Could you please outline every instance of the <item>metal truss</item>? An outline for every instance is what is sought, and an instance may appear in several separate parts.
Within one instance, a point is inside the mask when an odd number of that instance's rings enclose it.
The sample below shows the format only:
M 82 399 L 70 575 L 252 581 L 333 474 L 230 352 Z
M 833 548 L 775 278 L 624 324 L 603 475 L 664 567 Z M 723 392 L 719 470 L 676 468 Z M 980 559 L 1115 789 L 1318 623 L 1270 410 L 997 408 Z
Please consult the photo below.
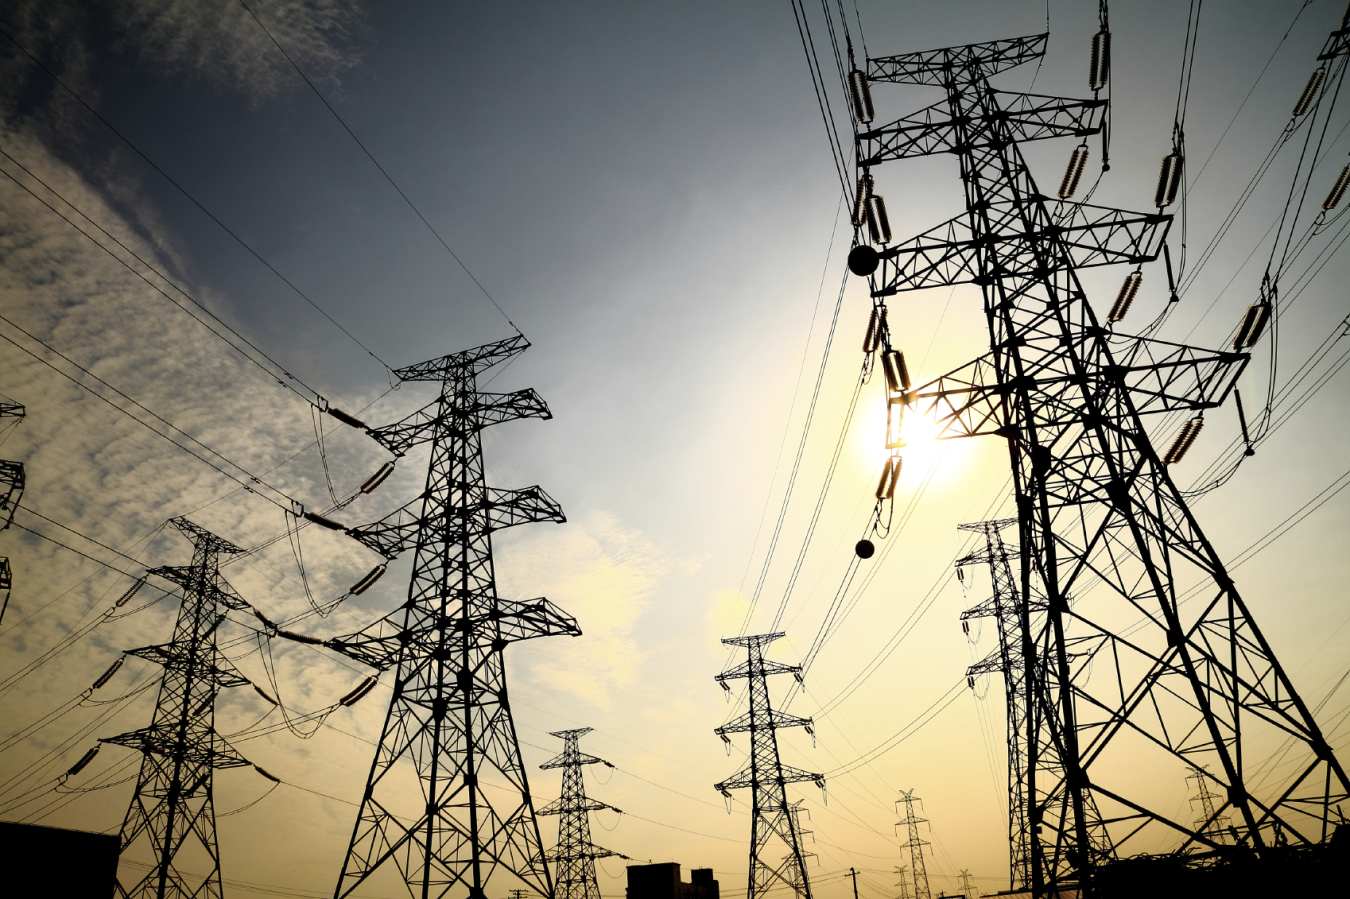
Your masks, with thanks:
M 4 492 L 0 499 L 0 517 L 5 521 L 0 527 L 0 531 L 8 528 L 12 520 L 24 487 L 25 473 L 23 465 L 17 462 L 0 461 L 0 491 Z M 4 591 L 4 598 L 0 602 L 0 622 L 2 622 L 8 603 L 12 586 L 12 573 L 8 557 L 0 557 L 0 591 Z M 25 407 L 17 403 L 0 401 L 0 422 L 9 417 L 20 421 L 25 415 Z
M 811 893 L 796 812 L 786 799 L 785 784 L 812 781 L 824 789 L 824 776 L 785 765 L 781 762 L 776 731 L 788 727 L 811 727 L 812 719 L 793 716 L 772 709 L 767 684 L 767 676 L 786 673 L 800 675 L 802 668 L 765 660 L 763 654 L 764 647 L 781 637 L 783 632 L 726 639 L 722 643 L 747 648 L 747 661 L 715 676 L 715 680 L 729 690 L 729 680 L 746 679 L 748 683 L 749 710 L 714 731 L 727 742 L 731 733 L 750 733 L 751 749 L 748 764 L 729 779 L 714 786 L 729 798 L 731 789 L 749 788 L 752 792 L 752 815 L 747 899 L 757 899 L 779 886 L 785 886 L 798 896 L 810 899 Z M 789 850 L 780 862 L 772 861 L 769 843 L 775 837 Z
M 125 653 L 162 665 L 164 672 L 150 726 L 100 741 L 139 750 L 143 756 L 134 794 L 120 831 L 120 855 L 149 855 L 154 861 L 141 879 L 129 884 L 117 879 L 118 896 L 163 899 L 221 899 L 222 891 L 213 794 L 213 771 L 250 765 L 214 728 L 214 704 L 220 689 L 250 684 L 216 647 L 216 633 L 228 610 L 249 609 L 219 573 L 219 557 L 244 551 L 182 517 L 169 522 L 194 542 L 191 566 L 156 568 L 146 572 L 172 582 L 182 589 L 182 602 L 171 642 L 141 647 Z M 179 869 L 176 862 L 181 851 L 192 874 Z
M 564 740 L 564 752 L 539 767 L 544 770 L 563 768 L 561 798 L 538 810 L 538 815 L 559 815 L 559 835 L 557 847 L 547 856 L 556 862 L 555 899 L 600 899 L 595 864 L 595 859 L 614 856 L 627 857 L 594 844 L 591 840 L 589 817 L 591 811 L 605 809 L 621 811 L 614 806 L 586 797 L 582 767 L 591 764 L 609 764 L 598 757 L 582 753 L 579 748 L 579 737 L 591 732 L 591 727 L 557 732 L 550 734 Z
M 871 158 L 943 151 L 957 157 L 967 213 L 912 240 L 880 251 L 881 266 L 869 279 L 874 299 L 938 285 L 974 283 L 982 290 L 991 346 L 989 354 L 906 395 L 912 404 L 939 417 L 949 437 L 996 433 L 1008 443 L 1017 505 L 1018 593 L 1045 605 L 1028 613 L 1030 669 L 1021 789 L 1028 861 L 1014 884 L 1042 897 L 1072 887 L 1091 893 L 1097 867 L 1125 853 L 1212 850 L 1219 845 L 1210 826 L 1181 820 L 1138 779 L 1178 780 L 1187 769 L 1203 770 L 1218 797 L 1213 816 L 1233 818 L 1229 839 L 1258 856 L 1280 841 L 1306 845 L 1327 839 L 1333 808 L 1350 794 L 1350 780 L 1254 621 L 1225 566 L 1203 534 L 1143 426 L 1143 413 L 1209 408 L 1222 402 L 1246 360 L 1245 355 L 1125 337 L 1100 324 L 1077 278 L 1079 267 L 1155 259 L 1170 222 L 1167 216 L 1050 201 L 1038 190 L 1017 143 L 1038 133 L 1025 112 L 1030 102 L 993 90 L 990 76 L 1043 54 L 1046 34 L 868 60 L 870 81 L 936 86 L 946 91 L 944 119 L 934 106 L 887 137 L 859 137 L 858 161 L 865 179 Z M 1087 103 L 1036 98 L 1035 104 L 1068 133 L 1091 125 Z M 1286 764 L 1268 770 L 1261 761 L 1279 750 Z M 918 125 L 942 122 L 923 140 Z
M 931 888 L 926 872 L 926 861 L 923 853 L 924 847 L 930 845 L 927 841 L 921 840 L 919 824 L 926 823 L 928 819 L 918 818 L 913 808 L 916 802 L 922 804 L 922 800 L 914 795 L 915 790 L 900 792 L 901 798 L 896 804 L 903 803 L 905 807 L 905 820 L 896 824 L 906 826 L 907 841 L 900 848 L 909 850 L 911 860 L 912 878 L 915 889 L 915 899 L 931 899 Z
M 963 579 L 965 566 L 987 564 L 991 578 L 991 597 L 960 615 L 965 629 L 971 619 L 994 618 L 997 628 L 998 645 L 986 658 L 968 667 L 967 676 L 973 685 L 975 676 L 998 673 L 1003 676 L 1007 725 L 1008 763 L 1009 838 L 1011 890 L 1031 882 L 1030 833 L 1027 820 L 1026 782 L 1028 753 L 1027 735 L 1038 728 L 1032 724 L 1032 716 L 1042 717 L 1046 711 L 1037 701 L 1044 678 L 1032 637 L 1030 616 L 1045 612 L 1045 603 L 1038 597 L 1027 599 L 1020 595 L 1001 530 L 1018 525 L 1016 517 L 959 525 L 960 530 L 977 532 L 983 536 L 983 545 L 957 561 L 956 566 Z
M 395 371 L 400 380 L 440 382 L 438 399 L 401 422 L 370 430 L 370 434 L 398 457 L 420 443 L 432 446 L 426 488 L 417 499 L 380 521 L 346 532 L 389 560 L 412 549 L 413 570 L 406 604 L 358 633 L 326 641 L 324 645 L 378 669 L 397 669 L 393 695 L 335 894 L 349 897 L 382 869 L 400 878 L 410 894 L 424 899 L 452 895 L 484 899 L 486 883 L 500 870 L 549 899 L 554 895 L 508 698 L 503 650 L 512 642 L 552 635 L 580 635 L 576 621 L 544 599 L 516 603 L 497 597 L 491 539 L 493 531 L 527 522 L 565 520 L 560 507 L 537 486 L 517 491 L 491 489 L 484 484 L 481 433 L 486 426 L 515 419 L 551 417 L 548 408 L 532 389 L 503 395 L 480 392 L 475 385 L 478 374 L 526 350 L 529 342 L 519 336 Z

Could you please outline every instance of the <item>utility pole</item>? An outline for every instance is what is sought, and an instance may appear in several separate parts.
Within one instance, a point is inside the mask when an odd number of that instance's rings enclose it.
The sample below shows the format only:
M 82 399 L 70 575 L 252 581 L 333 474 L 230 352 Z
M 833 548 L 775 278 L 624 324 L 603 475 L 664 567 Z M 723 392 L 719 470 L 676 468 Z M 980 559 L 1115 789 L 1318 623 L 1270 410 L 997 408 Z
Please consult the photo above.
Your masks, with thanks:
M 484 899 L 487 882 L 494 873 L 512 875 L 547 899 L 554 895 L 509 702 L 503 650 L 512 642 L 552 635 L 579 635 L 576 621 L 544 599 L 510 601 L 497 597 L 491 539 L 493 531 L 528 522 L 565 522 L 561 507 L 539 487 L 514 490 L 488 488 L 484 478 L 481 431 L 491 425 L 522 418 L 552 418 L 545 403 L 533 389 L 498 395 L 477 390 L 480 373 L 523 352 L 530 344 L 521 335 L 397 370 L 400 381 L 438 383 L 438 398 L 398 423 L 366 430 L 398 458 L 420 443 L 432 446 L 426 488 L 419 497 L 377 523 L 348 529 L 347 533 L 388 560 L 414 550 L 408 600 L 401 608 L 354 635 L 325 641 L 324 645 L 381 670 L 397 668 L 393 695 L 334 895 L 339 899 L 353 894 L 381 868 L 403 881 L 411 894 L 422 899 L 452 895 Z
M 0 532 L 9 527 L 25 486 L 25 469 L 21 462 L 0 460 L 0 517 L 4 523 L 0 527 Z M 12 586 L 12 572 L 8 557 L 0 557 L 0 591 L 4 594 L 0 604 L 0 622 L 2 622 L 8 603 Z M 25 416 L 25 407 L 17 403 L 0 401 L 0 427 L 6 426 L 8 418 L 13 420 L 12 426 L 17 425 Z
M 526 897 L 530 895 L 530 891 L 525 889 L 512 889 L 508 891 L 510 899 L 526 899 Z
M 785 784 L 812 781 L 824 789 L 824 776 L 782 764 L 776 733 L 786 727 L 811 727 L 811 719 L 796 717 L 772 710 L 767 684 L 767 676 L 784 673 L 799 674 L 802 668 L 765 660 L 762 649 L 785 634 L 770 634 L 724 639 L 722 643 L 746 648 L 747 661 L 715 676 L 715 680 L 729 690 L 728 681 L 741 678 L 748 680 L 749 710 L 714 731 L 726 742 L 730 742 L 728 734 L 746 732 L 750 734 L 751 745 L 750 758 L 745 768 L 714 787 L 729 798 L 731 789 L 750 788 L 752 793 L 752 810 L 747 899 L 758 899 L 781 882 L 804 899 L 812 899 L 796 817 L 786 799 Z M 787 846 L 788 853 L 778 865 L 768 861 L 768 843 L 775 837 Z
M 856 134 L 860 194 L 874 191 L 874 167 L 904 158 L 942 153 L 957 156 L 967 211 L 916 238 L 891 245 L 885 230 L 850 251 L 850 270 L 866 278 L 876 307 L 900 292 L 965 283 L 979 286 L 988 323 L 990 352 L 904 395 L 908 406 L 933 415 L 947 437 L 995 435 L 1007 442 L 1017 505 L 1020 594 L 1046 603 L 1030 622 L 1041 681 L 1030 698 L 1023 793 L 1033 896 L 1093 888 L 1096 868 L 1116 857 L 1116 842 L 1129 838 L 1132 846 L 1182 837 L 1178 850 L 1215 847 L 1214 839 L 1139 796 L 1131 771 L 1148 770 L 1161 777 L 1207 761 L 1225 812 L 1232 812 L 1238 843 L 1260 856 L 1278 835 L 1305 846 L 1329 838 L 1333 810 L 1350 792 L 1350 779 L 1251 615 L 1223 562 L 1202 532 L 1171 472 L 1197 434 L 1203 411 L 1221 404 L 1250 358 L 1248 340 L 1233 350 L 1210 351 L 1119 331 L 1140 274 L 1132 271 L 1110 314 L 1100 320 L 1078 280 L 1078 269 L 1121 262 L 1135 266 L 1158 258 L 1172 217 L 1160 212 L 1175 196 L 1181 158 L 1167 157 L 1178 175 L 1158 188 L 1155 212 L 1135 213 L 1070 201 L 1070 183 L 1053 209 L 1020 153 L 1020 142 L 1063 136 L 1080 138 L 1099 132 L 1107 102 L 998 92 L 990 80 L 999 73 L 1044 56 L 1047 34 L 869 59 L 851 78 L 855 119 L 872 121 L 870 85 L 886 82 L 934 86 L 946 97 L 919 113 Z M 1244 747 L 1291 740 L 1291 768 L 1258 786 Z M 1154 448 L 1142 415 L 1166 412 L 1190 418 L 1165 455 Z M 1350 37 L 1337 31 L 1322 56 L 1344 54 Z M 1183 607 L 1177 595 L 1190 588 L 1202 599 Z
M 857 873 L 855 868 L 850 867 L 849 871 L 852 878 L 853 892 L 854 899 L 859 899 L 857 884 Z
M 907 841 L 900 848 L 909 850 L 915 891 L 914 895 L 915 899 L 933 899 L 926 871 L 926 865 L 922 849 L 930 844 L 920 838 L 919 825 L 927 820 L 916 816 L 914 806 L 916 802 L 922 805 L 922 800 L 915 796 L 912 790 L 900 792 L 901 798 L 896 804 L 903 802 L 905 808 L 903 824 L 907 832 Z
M 545 770 L 563 768 L 562 792 L 559 799 L 538 810 L 538 815 L 559 815 L 559 837 L 557 847 L 550 855 L 556 862 L 557 869 L 555 880 L 556 899 L 600 899 L 594 859 L 621 855 L 592 843 L 589 822 L 589 811 L 604 809 L 620 810 L 603 802 L 586 798 L 582 767 L 591 764 L 609 764 L 598 757 L 581 753 L 578 739 L 593 729 L 588 727 L 551 733 L 564 741 L 564 749 L 561 754 L 540 767 Z
M 191 566 L 155 568 L 147 572 L 177 584 L 184 592 L 171 642 L 133 649 L 125 653 L 162 665 L 164 670 L 150 726 L 99 742 L 129 747 L 143 753 L 135 791 L 120 831 L 120 855 L 147 854 L 153 860 L 149 870 L 138 880 L 127 884 L 119 874 L 117 894 L 128 899 L 218 899 L 222 896 L 213 793 L 213 771 L 250 765 L 214 728 L 214 704 L 220 689 L 250 684 L 217 648 L 216 633 L 228 610 L 250 609 L 219 573 L 219 556 L 242 553 L 241 549 L 181 517 L 169 522 L 194 542 Z M 186 852 L 185 867 L 197 873 L 186 873 L 177 866 L 179 852 Z

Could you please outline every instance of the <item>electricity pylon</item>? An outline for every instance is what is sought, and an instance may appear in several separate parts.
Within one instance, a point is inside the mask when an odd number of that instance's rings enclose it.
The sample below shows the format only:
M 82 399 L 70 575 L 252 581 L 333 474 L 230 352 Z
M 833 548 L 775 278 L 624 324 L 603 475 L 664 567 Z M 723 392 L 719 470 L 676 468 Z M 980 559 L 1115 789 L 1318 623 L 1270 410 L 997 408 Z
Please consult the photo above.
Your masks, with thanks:
M 781 761 L 776 733 L 781 727 L 811 727 L 811 720 L 772 710 L 766 676 L 785 673 L 799 674 L 802 668 L 764 660 L 763 648 L 785 634 L 768 634 L 724 639 L 721 643 L 747 648 L 747 661 L 715 676 L 716 681 L 729 690 L 728 681 L 744 678 L 748 681 L 749 711 L 714 730 L 725 742 L 730 742 L 728 734 L 746 732 L 750 734 L 751 748 L 748 764 L 729 779 L 714 786 L 729 798 L 731 789 L 750 788 L 752 792 L 752 810 L 747 899 L 757 899 L 780 884 L 792 890 L 795 895 L 810 899 L 811 890 L 796 817 L 786 798 L 785 784 L 812 781 L 824 788 L 824 776 L 785 765 Z M 775 836 L 787 847 L 787 854 L 781 862 L 770 861 L 769 841 Z
M 593 729 L 588 727 L 551 733 L 564 741 L 564 752 L 539 767 L 547 769 L 563 768 L 563 780 L 560 798 L 537 811 L 538 815 L 559 815 L 559 837 L 557 847 L 548 855 L 556 862 L 555 899 L 600 899 L 595 860 L 621 854 L 592 843 L 589 822 L 589 811 L 604 809 L 621 810 L 586 796 L 582 766 L 596 763 L 609 764 L 598 757 L 581 753 L 578 739 Z
M 162 665 L 164 672 L 150 726 L 100 741 L 132 748 L 143 754 L 136 788 L 120 831 L 120 856 L 145 848 L 153 860 L 149 870 L 137 881 L 128 885 L 118 877 L 117 895 L 134 899 L 218 899 L 222 896 L 213 793 L 214 769 L 242 767 L 250 765 L 214 728 L 214 703 L 220 689 L 250 684 L 216 647 L 216 634 L 228 611 L 250 608 L 219 574 L 219 556 L 241 553 L 241 549 L 181 517 L 169 522 L 194 542 L 191 566 L 154 568 L 147 572 L 175 583 L 184 591 L 173 636 L 169 643 L 138 648 L 125 653 Z M 184 853 L 183 866 L 196 874 L 178 868 L 179 853 Z
M 911 899 L 908 875 L 908 866 L 894 866 L 894 871 L 900 878 L 895 885 L 900 888 L 899 893 L 896 899 Z
M 900 848 L 909 850 L 910 855 L 915 899 L 931 899 L 931 890 L 926 871 L 926 864 L 922 849 L 930 844 L 920 838 L 919 823 L 925 823 L 927 819 L 917 817 L 914 808 L 915 802 L 922 804 L 922 800 L 915 796 L 912 788 L 908 791 L 900 791 L 901 798 L 896 804 L 903 802 L 905 809 L 905 821 L 898 822 L 897 826 L 902 824 L 906 827 L 907 841 Z
M 1132 848 L 1180 838 L 1180 849 L 1214 847 L 1215 839 L 1137 794 L 1137 771 L 1163 777 L 1206 762 L 1242 846 L 1260 855 L 1278 831 L 1304 845 L 1328 838 L 1332 809 L 1350 793 L 1350 781 L 1260 630 L 1168 470 L 1143 426 L 1144 413 L 1200 413 L 1221 403 L 1250 357 L 1246 352 L 1210 351 L 1115 332 L 1124 308 L 1101 324 L 1077 278 L 1080 267 L 1155 260 L 1171 218 L 1161 213 L 1134 213 L 1062 200 L 1052 210 L 1020 154 L 1020 141 L 1097 133 L 1105 103 L 995 91 L 991 76 L 1044 55 L 1046 34 L 867 60 L 867 80 L 939 87 L 947 97 L 918 113 L 857 135 L 857 163 L 869 186 L 872 168 L 893 160 L 945 152 L 957 156 L 967 212 L 915 238 L 878 250 L 859 246 L 849 257 L 854 273 L 869 275 L 873 299 L 940 285 L 977 283 L 983 295 L 991 352 L 909 394 L 910 405 L 935 415 L 948 437 L 996 434 L 1008 443 L 1017 505 L 1021 595 L 1045 601 L 1030 625 L 1044 681 L 1034 688 L 1024 770 L 1031 889 L 1038 898 L 1068 887 L 1091 892 L 1095 868 Z M 1257 786 L 1246 746 L 1288 739 L 1295 765 Z M 854 109 L 870 122 L 871 98 Z
M 807 830 L 802 827 L 799 817 L 804 810 L 805 799 L 800 799 L 788 805 L 794 829 L 798 836 L 800 842 L 804 844 L 804 837 L 813 834 L 813 831 Z M 813 852 L 808 852 L 803 849 L 801 853 L 804 864 L 806 859 L 818 856 Z M 799 894 L 802 889 L 802 883 L 794 882 L 793 887 Z M 793 856 L 789 853 L 783 856 L 784 863 L 790 861 Z M 789 872 L 792 876 L 796 877 L 796 867 L 790 867 Z
M 24 487 L 25 479 L 25 471 L 22 463 L 0 460 L 0 492 L 4 492 L 0 499 L 0 517 L 4 517 L 4 524 L 0 526 L 0 530 L 7 529 L 12 520 Z M 0 590 L 4 595 L 0 603 L 0 622 L 2 622 L 8 603 L 12 586 L 12 572 L 8 557 L 0 557 Z M 15 426 L 25 417 L 25 407 L 17 403 L 0 401 L 0 425 L 3 425 L 5 419 L 14 419 Z
M 973 882 L 973 878 L 968 869 L 961 869 L 959 873 L 959 878 L 961 885 L 960 889 L 962 894 L 968 899 L 977 899 L 977 890 Z
M 421 443 L 432 445 L 426 489 L 419 497 L 377 523 L 348 529 L 347 533 L 389 560 L 413 548 L 413 568 L 407 603 L 360 632 L 323 644 L 380 670 L 398 668 L 393 695 L 334 895 L 348 897 L 385 865 L 395 869 L 412 895 L 426 899 L 454 894 L 484 899 L 486 882 L 500 868 L 548 899 L 554 895 L 507 693 L 503 651 L 511 642 L 552 635 L 579 635 L 576 622 L 546 600 L 510 601 L 497 597 L 491 542 L 492 531 L 527 522 L 565 522 L 561 507 L 538 487 L 509 491 L 485 486 L 480 432 L 487 426 L 521 418 L 552 418 L 545 403 L 532 388 L 500 395 L 477 390 L 480 373 L 526 350 L 529 342 L 519 336 L 397 370 L 399 380 L 440 383 L 438 398 L 400 422 L 368 431 L 396 457 Z
M 963 581 L 965 565 L 988 564 L 992 589 L 990 598 L 960 615 L 964 629 L 971 619 L 993 617 L 997 626 L 998 646 L 984 659 L 967 668 L 968 680 L 984 674 L 1001 673 L 1004 679 L 1008 746 L 1009 851 L 1012 889 L 1025 888 L 1030 882 L 1030 842 L 1027 824 L 1026 793 L 1028 734 L 1036 729 L 1029 717 L 1040 710 L 1034 699 L 1042 679 L 1034 668 L 1040 661 L 1032 636 L 1030 617 L 1032 613 L 1044 613 L 1045 603 L 1038 599 L 1025 600 L 1019 592 L 1001 530 L 1016 525 L 1019 520 L 1011 518 L 959 525 L 959 529 L 981 533 L 985 544 L 955 562 Z
M 1210 775 L 1206 769 L 1193 767 L 1189 769 L 1190 773 L 1186 780 L 1196 782 L 1197 795 L 1190 800 L 1193 810 L 1198 802 L 1200 809 L 1200 815 L 1195 821 L 1195 827 L 1199 831 L 1210 836 L 1216 844 L 1224 842 L 1231 820 L 1229 816 L 1219 814 L 1216 802 L 1220 797 L 1211 790 L 1209 783 Z

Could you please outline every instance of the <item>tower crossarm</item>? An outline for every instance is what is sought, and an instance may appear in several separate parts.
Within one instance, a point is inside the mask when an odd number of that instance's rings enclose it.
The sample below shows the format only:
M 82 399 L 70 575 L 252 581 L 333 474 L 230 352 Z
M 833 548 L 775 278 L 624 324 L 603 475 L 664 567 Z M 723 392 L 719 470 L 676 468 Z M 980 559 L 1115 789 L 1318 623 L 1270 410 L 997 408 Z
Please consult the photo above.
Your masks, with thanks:
M 734 789 L 748 788 L 763 785 L 763 781 L 757 780 L 752 766 L 747 766 L 725 781 L 716 784 L 714 788 L 720 791 L 728 791 Z M 821 785 L 824 781 L 824 776 L 786 765 L 781 765 L 781 775 L 772 777 L 772 783 L 782 786 L 783 784 L 811 781 Z
M 748 662 L 742 663 L 714 676 L 714 680 L 720 683 L 730 680 L 746 678 L 756 676 L 761 673 L 766 676 L 785 673 L 797 674 L 802 671 L 801 666 L 794 666 L 763 659 L 758 659 L 754 663 Z
M 581 636 L 577 621 L 544 597 L 521 602 L 497 599 L 482 613 L 454 619 L 451 625 L 460 632 L 467 630 L 473 635 L 475 644 L 487 649 L 545 636 Z M 405 609 L 398 609 L 354 634 L 324 640 L 321 645 L 383 672 L 397 664 L 404 649 L 410 646 L 417 652 L 431 651 L 437 630 L 435 617 L 428 616 L 422 622 L 410 621 Z
M 982 263 L 986 253 L 997 249 L 1006 264 L 996 275 L 1004 279 L 1031 278 L 1040 273 L 1040 256 L 1035 252 L 1042 244 L 1058 238 L 1076 268 L 1151 261 L 1158 256 L 1173 217 L 1159 213 L 1141 213 L 1066 201 L 1065 210 L 1057 219 L 1037 222 L 1035 227 L 974 235 L 964 213 L 912 238 L 881 251 L 873 296 L 878 298 L 914 290 L 968 283 L 985 284 L 992 280 Z M 1020 218 L 1025 211 L 1012 204 L 990 204 L 990 218 Z
M 403 381 L 445 381 L 450 379 L 471 377 L 521 353 L 531 345 L 523 335 L 518 334 L 512 337 L 462 352 L 447 355 L 431 360 L 395 370 L 393 374 Z
M 166 667 L 191 668 L 195 677 L 207 675 L 215 686 L 222 688 L 231 688 L 251 685 L 251 681 L 239 672 L 220 654 L 216 652 L 214 660 L 208 660 L 199 655 L 193 657 L 186 646 L 176 643 L 168 643 L 141 647 L 124 651 L 126 655 L 137 657 Z
M 489 488 L 487 499 L 483 505 L 487 515 L 489 529 L 495 531 L 521 524 L 542 522 L 565 523 L 566 518 L 559 504 L 538 485 L 517 490 Z
M 995 649 L 983 659 L 969 666 L 966 671 L 966 677 L 972 677 L 987 674 L 995 674 L 1004 673 L 1003 659 L 1000 651 Z
M 1029 375 L 1000 382 L 993 353 L 989 353 L 914 390 L 908 397 L 916 410 L 941 426 L 937 440 L 993 434 L 1012 436 L 1007 428 L 1009 399 L 1025 388 L 1053 394 L 1057 389 L 1076 391 L 1085 385 L 1111 388 L 1124 385 L 1135 404 L 1134 411 L 1141 414 L 1180 411 L 1199 411 L 1221 405 L 1251 357 L 1247 353 L 1212 351 L 1153 339 L 1136 338 L 1118 360 L 1104 359 L 1080 373 L 1047 371 L 1040 377 Z M 1085 361 L 1094 361 L 1085 352 Z
M 960 46 L 868 59 L 868 76 L 871 81 L 942 86 L 952 77 L 952 70 L 978 65 L 984 75 L 991 75 L 1040 58 L 1045 52 L 1048 34 L 1039 34 Z
M 152 726 L 107 738 L 100 738 L 99 743 L 120 745 L 146 753 L 167 757 L 191 765 L 218 769 L 246 767 L 252 763 L 225 741 L 219 734 L 211 731 L 210 740 L 198 740 L 180 744 L 175 737 L 176 727 Z M 182 796 L 189 797 L 203 784 L 187 784 Z
M 219 603 L 234 611 L 251 611 L 251 605 L 245 600 L 216 572 L 211 575 L 208 582 L 203 585 L 201 581 L 201 572 L 190 567 L 174 566 L 164 566 L 147 570 L 147 574 L 161 577 L 174 583 L 186 590 L 202 590 L 202 598 L 208 602 Z
M 495 531 L 525 523 L 542 522 L 564 523 L 566 519 L 560 505 L 538 485 L 517 490 L 488 488 L 484 499 L 450 510 L 450 520 L 467 518 L 477 521 L 478 526 L 469 529 L 480 533 Z M 406 551 L 416 547 L 419 533 L 424 524 L 420 511 L 427 495 L 423 494 L 379 521 L 347 529 L 347 534 L 390 561 Z
M 747 712 L 715 729 L 715 733 L 721 735 L 748 732 L 755 729 L 780 729 L 790 727 L 810 727 L 813 723 L 812 719 L 798 717 L 772 709 L 767 716 L 760 712 Z
M 551 412 L 542 397 L 532 388 L 504 394 L 478 392 L 472 395 L 473 399 L 466 416 L 477 429 L 508 421 L 530 418 L 551 419 Z M 370 429 L 369 435 L 397 457 L 402 457 L 413 447 L 432 440 L 447 427 L 443 417 L 442 400 L 438 398 L 400 421 L 392 424 Z
M 583 812 L 607 809 L 622 813 L 621 809 L 601 801 L 585 797 L 579 799 L 567 797 L 561 797 L 536 810 L 537 815 L 556 815 L 574 812 Z M 541 765 L 540 768 L 559 767 L 564 767 L 561 765 Z
M 950 118 L 947 101 L 942 101 L 889 124 L 861 133 L 858 137 L 858 166 L 868 167 L 887 161 L 944 153 L 962 152 L 958 124 Z M 998 91 L 1003 118 L 1019 142 L 1066 136 L 1086 136 L 1100 132 L 1107 101 L 1091 99 L 1078 100 L 1065 98 Z

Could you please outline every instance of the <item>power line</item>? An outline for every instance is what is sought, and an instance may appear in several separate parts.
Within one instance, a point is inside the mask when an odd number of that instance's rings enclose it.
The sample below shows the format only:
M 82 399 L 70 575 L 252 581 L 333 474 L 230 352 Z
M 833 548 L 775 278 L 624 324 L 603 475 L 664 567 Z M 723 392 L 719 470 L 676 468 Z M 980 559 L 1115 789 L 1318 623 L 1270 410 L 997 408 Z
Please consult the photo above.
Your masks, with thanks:
M 298 65 L 244 1 L 240 0 L 240 4 L 282 54 L 298 74 L 358 146 L 439 242 L 517 333 L 521 333 L 519 329 L 501 307 L 414 204 L 347 124 Z
M 39 68 L 151 167 L 241 246 L 303 299 L 322 314 L 388 371 L 392 371 L 391 367 L 340 324 L 311 298 L 283 275 L 254 249 L 142 151 L 60 78 L 40 61 L 12 35 L 0 27 L 0 32 Z

